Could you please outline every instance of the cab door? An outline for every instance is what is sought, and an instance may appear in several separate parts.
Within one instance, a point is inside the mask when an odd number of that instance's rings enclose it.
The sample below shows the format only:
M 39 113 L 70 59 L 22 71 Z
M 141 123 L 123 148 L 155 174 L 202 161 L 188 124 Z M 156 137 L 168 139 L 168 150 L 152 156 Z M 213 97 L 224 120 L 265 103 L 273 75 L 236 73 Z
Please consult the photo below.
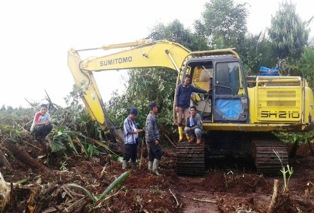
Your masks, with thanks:
M 244 76 L 241 65 L 239 61 L 231 61 L 227 62 L 216 62 L 214 66 L 213 96 L 213 118 L 214 122 L 247 122 L 249 113 L 248 110 L 248 97 L 244 79 Z

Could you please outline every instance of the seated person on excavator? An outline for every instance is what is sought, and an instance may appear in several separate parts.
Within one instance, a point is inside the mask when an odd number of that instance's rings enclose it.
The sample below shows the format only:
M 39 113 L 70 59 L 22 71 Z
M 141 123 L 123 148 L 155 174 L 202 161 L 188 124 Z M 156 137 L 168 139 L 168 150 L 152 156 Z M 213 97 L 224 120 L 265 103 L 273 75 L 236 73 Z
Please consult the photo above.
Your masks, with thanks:
M 187 119 L 186 127 L 184 129 L 187 138 L 189 143 L 195 142 L 194 141 L 196 136 L 196 144 L 201 144 L 201 139 L 203 134 L 203 130 L 201 117 L 199 113 L 197 113 L 196 108 L 195 106 L 191 106 L 190 109 L 190 115 Z

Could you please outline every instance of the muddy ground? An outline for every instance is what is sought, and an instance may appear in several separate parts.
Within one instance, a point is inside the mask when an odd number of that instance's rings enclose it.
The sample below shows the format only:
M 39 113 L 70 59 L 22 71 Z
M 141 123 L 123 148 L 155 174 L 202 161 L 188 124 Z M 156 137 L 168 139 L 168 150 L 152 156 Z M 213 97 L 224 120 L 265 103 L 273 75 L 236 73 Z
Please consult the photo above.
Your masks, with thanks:
M 145 212 L 175 213 L 180 212 L 196 213 L 209 212 L 267 212 L 271 202 L 273 192 L 274 178 L 279 180 L 278 194 L 282 195 L 283 180 L 282 176 L 274 177 L 265 177 L 256 172 L 254 166 L 248 163 L 246 159 L 221 159 L 217 161 L 207 161 L 207 174 L 203 177 L 177 177 L 175 168 L 176 160 L 174 149 L 164 149 L 164 156 L 161 161 L 160 168 L 161 177 L 148 172 L 146 158 L 142 158 L 139 162 L 139 168 L 129 170 L 130 174 L 121 185 L 100 201 L 94 201 L 81 189 L 69 186 L 68 183 L 75 183 L 85 188 L 96 198 L 117 178 L 124 172 L 121 168 L 121 164 L 108 157 L 102 156 L 89 158 L 71 153 L 64 155 L 53 154 L 38 142 L 26 137 L 17 147 L 24 153 L 36 161 L 39 165 L 32 165 L 34 162 L 18 157 L 16 153 L 2 147 L 2 151 L 10 165 L 1 165 L 1 172 L 10 189 L 9 200 L 3 212 L 15 213 L 20 212 L 41 212 L 45 213 L 56 212 Z M 289 192 L 278 198 L 276 212 L 314 212 L 314 157 L 309 154 L 308 145 L 302 145 L 297 152 L 297 157 L 291 160 L 290 165 L 295 169 L 288 186 Z

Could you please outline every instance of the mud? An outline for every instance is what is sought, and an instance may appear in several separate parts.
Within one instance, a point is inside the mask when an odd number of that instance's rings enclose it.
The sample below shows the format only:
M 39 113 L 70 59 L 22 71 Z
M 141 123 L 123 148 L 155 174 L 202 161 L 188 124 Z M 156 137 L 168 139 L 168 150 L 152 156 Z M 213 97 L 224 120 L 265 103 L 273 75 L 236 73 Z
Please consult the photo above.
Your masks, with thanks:
M 244 159 L 221 159 L 217 162 L 209 161 L 207 165 L 207 171 L 204 177 L 181 177 L 176 175 L 176 156 L 173 149 L 164 149 L 164 155 L 161 161 L 160 168 L 161 176 L 156 176 L 147 170 L 147 158 L 139 159 L 138 169 L 128 169 L 130 173 L 129 177 L 109 194 L 105 199 L 95 203 L 81 189 L 70 187 L 68 183 L 75 183 L 85 188 L 93 195 L 98 196 L 117 178 L 124 172 L 120 163 L 106 156 L 102 156 L 89 158 L 69 153 L 65 155 L 56 155 L 52 154 L 35 141 L 28 141 L 31 145 L 24 143 L 20 145 L 20 149 L 26 151 L 37 161 L 50 170 L 46 172 L 35 169 L 17 159 L 8 152 L 6 156 L 12 167 L 12 171 L 2 165 L 1 170 L 6 182 L 13 183 L 20 181 L 23 184 L 11 185 L 10 201 L 7 205 L 4 212 L 14 213 L 19 212 L 128 212 L 158 212 L 166 213 L 185 212 L 189 213 L 216 212 L 267 212 L 271 202 L 273 190 L 274 178 L 279 180 L 279 194 L 282 194 L 283 186 L 283 177 L 266 177 L 256 172 L 253 166 Z M 284 197 L 279 197 L 278 203 L 282 202 L 275 212 L 314 212 L 314 157 L 310 155 L 308 145 L 303 145 L 298 150 L 297 157 L 291 160 L 289 164 L 295 169 L 290 179 L 288 186 L 289 190 Z

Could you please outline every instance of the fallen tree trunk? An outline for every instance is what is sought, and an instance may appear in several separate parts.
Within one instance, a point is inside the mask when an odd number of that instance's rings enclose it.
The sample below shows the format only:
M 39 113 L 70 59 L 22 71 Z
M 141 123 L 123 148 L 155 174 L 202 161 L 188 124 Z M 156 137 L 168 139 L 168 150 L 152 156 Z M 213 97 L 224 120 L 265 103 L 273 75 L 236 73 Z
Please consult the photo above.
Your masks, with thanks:
M 0 152 L 0 162 L 7 168 L 11 171 L 12 171 L 12 167 L 8 160 L 7 159 L 5 155 L 2 151 L 1 149 Z
M 4 143 L 3 143 L 6 149 L 8 149 L 18 160 L 32 168 L 38 169 L 44 172 L 50 172 L 50 169 L 43 165 L 39 162 L 32 158 L 28 153 L 24 151 L 19 149 L 17 146 L 12 143 L 8 141 L 4 141 Z

